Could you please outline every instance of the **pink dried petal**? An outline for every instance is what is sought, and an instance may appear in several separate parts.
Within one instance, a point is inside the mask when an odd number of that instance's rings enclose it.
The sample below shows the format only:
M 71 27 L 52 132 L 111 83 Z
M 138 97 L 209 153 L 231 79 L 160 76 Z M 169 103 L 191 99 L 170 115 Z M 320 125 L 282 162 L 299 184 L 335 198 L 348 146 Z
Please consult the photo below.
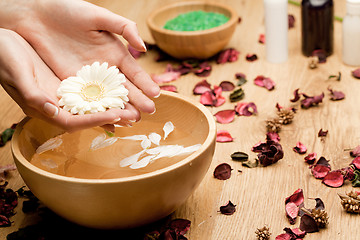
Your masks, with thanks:
M 281 234 L 277 236 L 276 236 L 275 240 L 292 240 L 292 238 L 290 234 L 286 233 L 283 233 Z
M 301 189 L 297 189 L 294 193 L 285 199 L 285 204 L 291 202 L 295 203 L 297 205 L 295 206 L 300 206 L 304 201 L 303 190 Z
M 353 157 L 358 157 L 356 156 L 360 155 L 360 145 L 358 145 L 358 146 L 354 148 L 354 149 L 350 151 L 350 155 Z
M 207 62 L 206 61 L 199 64 L 199 69 L 198 69 L 194 71 L 195 75 L 199 76 L 200 77 L 206 77 L 210 75 L 212 69 L 211 65 Z
M 306 232 L 301 230 L 298 228 L 294 228 L 292 229 L 288 228 L 284 228 L 284 231 L 294 237 L 294 239 L 299 238 L 304 238 L 306 234 Z
M 294 28 L 295 21 L 295 17 L 291 14 L 288 14 L 288 29 Z
M 323 129 L 320 129 L 318 133 L 318 137 L 326 137 L 328 133 L 328 129 L 327 131 L 323 131 Z
M 344 182 L 344 177 L 340 171 L 336 170 L 337 171 L 332 171 L 330 172 L 323 178 L 322 183 L 323 183 L 328 186 L 336 188 L 342 186 Z
M 232 82 L 228 81 L 222 81 L 219 86 L 221 87 L 222 91 L 231 91 L 235 89 L 235 86 Z
M 319 63 L 325 63 L 327 59 L 327 55 L 325 51 L 321 49 L 316 49 L 318 50 L 314 50 L 312 53 L 312 56 L 314 56 L 318 57 Z
M 266 135 L 266 140 L 271 140 L 275 142 L 280 142 L 280 135 L 279 137 L 278 133 L 274 132 L 268 132 Z
M 228 62 L 232 62 L 237 61 L 239 53 L 236 49 L 232 48 L 228 48 L 221 51 L 218 56 L 216 61 L 217 61 L 218 64 L 222 64 Z
M 136 59 L 140 58 L 141 56 L 145 54 L 145 52 L 141 52 L 137 50 L 129 44 L 128 46 L 128 50 L 132 56 Z
M 235 205 L 230 201 L 227 203 L 228 204 L 220 207 L 220 212 L 225 215 L 232 215 L 236 210 L 236 205 Z
M 341 100 L 345 98 L 345 94 L 344 93 L 340 91 L 336 91 L 331 89 L 327 89 L 329 90 L 331 95 L 330 99 L 334 101 Z
M 360 79 L 360 68 L 358 68 L 352 71 L 352 76 L 358 79 Z
M 154 81 L 159 84 L 166 83 L 177 80 L 180 76 L 181 74 L 178 72 L 165 72 L 161 74 L 154 74 L 151 76 Z
M 217 122 L 224 124 L 229 123 L 233 121 L 235 117 L 235 111 L 233 110 L 223 110 L 218 112 L 214 115 L 216 118 Z
M 246 56 L 246 60 L 252 62 L 257 60 L 258 58 L 256 54 L 247 54 Z
M 265 34 L 260 34 L 259 37 L 258 42 L 262 44 L 265 44 L 266 41 Z
M 174 85 L 164 85 L 160 86 L 160 89 L 163 90 L 173 92 L 177 92 L 177 87 Z
M 276 107 L 279 112 L 283 107 L 280 105 L 278 104 L 280 103 L 276 103 Z
M 222 89 L 220 86 L 215 85 L 213 91 L 214 94 L 217 99 L 219 96 L 221 96 L 223 90 Z
M 322 100 L 324 97 L 324 93 L 321 94 L 316 96 L 308 96 L 305 94 L 301 94 L 306 98 L 302 100 L 301 101 L 301 107 L 306 109 L 313 106 L 317 105 L 322 102 Z
M 226 130 L 218 130 L 217 133 L 216 141 L 219 142 L 232 142 L 233 140 L 233 138 L 230 133 Z
M 0 167 L 0 183 L 2 179 L 3 180 L 7 179 L 6 178 L 6 174 L 7 176 L 8 172 L 13 171 L 17 169 L 15 165 L 16 164 L 7 164 L 9 165 L 1 166 Z M 1 205 L 0 207 L 1 209 Z M 0 213 L 1 215 L 1 211 Z
M 209 91 L 213 90 L 211 89 L 211 85 L 208 83 L 206 79 L 205 79 L 201 81 L 196 84 L 193 90 L 193 93 L 196 95 L 200 95 L 208 91 Z
M 313 152 L 314 153 L 310 153 L 304 158 L 306 163 L 311 164 L 313 164 L 315 162 L 317 155 L 317 153 Z
M 297 142 L 296 146 L 294 147 L 293 148 L 294 152 L 301 154 L 305 154 L 307 150 L 307 147 L 303 144 L 301 142 Z
M 358 156 L 354 158 L 351 164 L 353 164 L 354 165 L 356 169 L 360 170 L 360 156 Z
M 231 176 L 231 172 L 232 170 L 230 165 L 226 163 L 221 163 L 223 164 L 219 164 L 215 169 L 213 174 L 215 178 L 219 179 L 220 180 L 225 180 L 230 178 Z
M 257 76 L 254 80 L 254 84 L 260 86 L 260 87 L 264 87 L 269 90 L 273 90 L 275 86 L 275 82 L 271 79 L 267 77 L 265 77 L 261 75 Z
M 288 218 L 291 225 L 295 224 L 297 216 L 298 216 L 299 212 L 299 207 L 293 202 L 289 202 L 287 203 L 286 203 L 285 207 L 286 215 Z
M 319 164 L 314 165 L 311 169 L 312 174 L 315 178 L 319 179 L 323 179 L 331 170 L 331 168 L 330 167 Z
M 235 107 L 235 112 L 240 116 L 250 116 L 258 113 L 256 105 L 252 102 L 248 103 L 244 102 L 240 103 L 238 103 Z
M 293 91 L 295 92 L 292 94 L 294 94 L 294 98 L 289 101 L 294 102 L 295 102 L 299 100 L 300 99 L 299 88 Z
M 216 99 L 214 95 L 213 95 L 211 91 L 206 91 L 208 92 L 204 92 L 201 96 L 200 99 L 200 103 L 206 106 L 214 106 L 216 102 Z
M 226 102 L 226 98 L 222 96 L 220 96 L 216 98 L 216 101 L 214 105 L 216 107 L 218 107 L 222 105 Z

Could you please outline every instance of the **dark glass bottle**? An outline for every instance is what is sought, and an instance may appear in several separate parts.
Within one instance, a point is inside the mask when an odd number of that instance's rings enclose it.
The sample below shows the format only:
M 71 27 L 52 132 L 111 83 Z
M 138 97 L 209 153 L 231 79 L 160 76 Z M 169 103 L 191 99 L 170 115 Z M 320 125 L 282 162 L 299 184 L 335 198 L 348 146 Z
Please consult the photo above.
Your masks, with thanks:
M 328 56 L 333 53 L 333 23 L 334 19 L 333 6 L 333 0 L 302 0 L 301 12 L 302 16 L 302 53 L 306 56 L 311 56 L 313 51 L 321 49 L 325 51 Z

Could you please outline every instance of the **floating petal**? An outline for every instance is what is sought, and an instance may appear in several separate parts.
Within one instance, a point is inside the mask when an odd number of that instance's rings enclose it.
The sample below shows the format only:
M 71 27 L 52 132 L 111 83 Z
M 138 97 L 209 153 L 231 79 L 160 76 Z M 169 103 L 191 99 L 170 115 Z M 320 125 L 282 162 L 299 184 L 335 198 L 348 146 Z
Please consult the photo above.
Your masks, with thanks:
M 169 122 L 166 122 L 163 128 L 164 134 L 164 140 L 167 138 L 170 133 L 174 130 L 174 126 L 172 122 L 171 121 L 167 121 Z
M 157 145 L 161 144 L 160 143 L 161 137 L 159 134 L 155 133 L 150 133 L 148 137 L 151 142 Z
M 39 154 L 40 154 L 49 150 L 52 150 L 58 147 L 62 144 L 62 139 L 58 137 L 53 137 L 55 138 L 52 138 L 43 143 L 42 145 L 37 148 L 36 153 Z
M 42 165 L 48 168 L 49 169 L 54 169 L 58 167 L 58 165 L 54 160 L 50 159 L 43 159 L 40 161 L 41 165 Z
M 138 160 L 140 157 L 146 150 L 144 150 L 140 151 L 140 152 L 130 156 L 121 160 L 119 164 L 121 168 L 122 167 L 126 167 L 131 165 L 138 161 Z
M 136 162 L 131 165 L 130 166 L 131 169 L 137 169 L 141 168 L 146 167 L 155 156 L 153 155 L 149 155 L 151 156 L 147 156 Z

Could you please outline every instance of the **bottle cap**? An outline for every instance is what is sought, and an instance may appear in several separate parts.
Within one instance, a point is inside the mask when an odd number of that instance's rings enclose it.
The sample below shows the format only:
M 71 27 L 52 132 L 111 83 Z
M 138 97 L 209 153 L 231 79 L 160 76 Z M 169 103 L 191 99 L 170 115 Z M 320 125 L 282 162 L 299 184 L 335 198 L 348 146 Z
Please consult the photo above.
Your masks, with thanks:
M 360 13 L 360 0 L 347 0 L 346 3 L 346 5 L 347 13 L 351 15 L 353 14 L 354 15 L 359 15 Z

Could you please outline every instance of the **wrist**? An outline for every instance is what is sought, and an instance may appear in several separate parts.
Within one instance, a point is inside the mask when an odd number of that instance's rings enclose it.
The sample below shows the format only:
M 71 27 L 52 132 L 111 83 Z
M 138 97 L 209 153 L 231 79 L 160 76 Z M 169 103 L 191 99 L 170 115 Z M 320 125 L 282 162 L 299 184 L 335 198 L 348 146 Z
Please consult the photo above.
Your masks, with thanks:
M 31 21 L 33 15 L 34 15 L 36 0 L 1 0 L 0 3 L 0 27 L 3 28 L 12 30 L 17 32 L 17 29 L 26 21 Z

